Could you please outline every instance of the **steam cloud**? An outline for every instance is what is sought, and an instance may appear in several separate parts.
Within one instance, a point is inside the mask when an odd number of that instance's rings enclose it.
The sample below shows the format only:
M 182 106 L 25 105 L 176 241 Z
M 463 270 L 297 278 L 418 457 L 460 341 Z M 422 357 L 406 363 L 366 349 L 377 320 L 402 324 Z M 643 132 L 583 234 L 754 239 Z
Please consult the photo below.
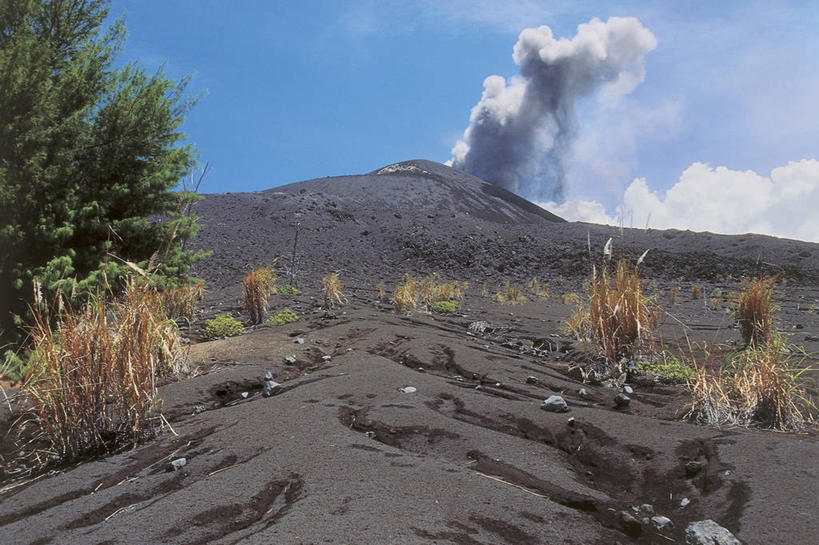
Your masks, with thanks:
M 658 45 L 655 36 L 635 18 L 610 17 L 605 23 L 596 18 L 578 26 L 578 34 L 572 39 L 555 39 L 549 27 L 529 28 L 522 31 L 514 48 L 513 58 L 521 73 L 508 81 L 497 74 L 486 78 L 481 99 L 471 112 L 469 126 L 452 151 L 451 165 L 474 174 L 516 193 L 535 199 L 562 202 L 565 198 L 565 164 L 576 130 L 575 102 L 577 98 L 604 86 L 607 92 L 614 96 L 630 93 L 644 78 L 643 56 Z

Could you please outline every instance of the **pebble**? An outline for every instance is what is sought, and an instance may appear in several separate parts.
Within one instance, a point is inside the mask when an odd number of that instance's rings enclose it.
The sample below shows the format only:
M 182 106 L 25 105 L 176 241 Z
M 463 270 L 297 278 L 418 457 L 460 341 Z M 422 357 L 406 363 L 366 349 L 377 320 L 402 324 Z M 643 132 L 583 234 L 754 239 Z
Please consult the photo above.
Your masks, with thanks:
M 194 407 L 194 414 L 199 414 L 206 411 L 206 407 L 202 405 L 198 405 Z
M 241 397 L 246 399 L 247 397 L 248 399 L 249 394 L 248 392 L 241 392 Z
M 615 396 L 614 400 L 614 404 L 616 408 L 623 408 L 627 407 L 630 403 L 631 399 L 623 393 L 620 393 Z
M 266 380 L 264 384 L 262 393 L 263 397 L 270 397 L 274 395 L 278 391 L 281 386 L 280 384 L 272 380 Z
M 552 395 L 541 403 L 540 408 L 548 412 L 559 412 L 557 413 L 567 412 L 569 408 L 565 400 L 560 396 L 556 395 Z
M 574 427 L 576 423 L 576 419 L 574 417 L 570 417 L 567 421 L 567 425 L 571 427 Z
M 527 376 L 526 381 L 527 384 L 537 384 L 538 382 L 538 378 L 534 376 Z
M 684 497 L 680 502 L 680 508 L 682 509 L 689 505 L 690 503 L 690 499 L 686 497 Z
M 374 431 L 368 431 L 364 433 L 367 438 L 374 439 L 376 438 L 376 432 Z
M 578 395 L 581 397 L 585 398 L 589 396 L 589 394 L 586 388 L 580 388 L 579 392 L 578 390 Z
M 179 458 L 170 462 L 167 467 L 167 471 L 177 471 L 183 467 L 187 464 L 186 458 Z
M 464 378 L 461 376 L 459 375 L 454 377 L 457 382 L 464 382 Z
M 298 337 L 300 338 L 296 338 L 294 341 L 295 344 L 304 344 L 305 340 L 304 338 Z
M 714 522 L 712 519 L 693 522 L 686 528 L 685 535 L 685 545 L 741 545 L 741 543 L 730 531 Z
M 628 385 L 624 385 L 622 388 L 622 392 L 626 394 L 633 394 L 634 391 L 633 388 Z
M 398 389 L 403 393 L 413 393 L 417 391 L 416 387 L 410 386 L 406 386 Z
M 290 356 L 286 356 L 283 360 L 286 365 L 292 365 L 296 364 L 297 360 L 297 359 L 296 355 L 288 355 Z
M 329 361 L 333 358 L 329 355 L 324 355 L 323 357 L 322 355 L 322 360 L 326 362 L 327 361 Z
M 685 473 L 686 477 L 693 477 L 701 471 L 703 467 L 703 463 L 699 461 L 692 460 L 685 463 Z
M 673 528 L 673 522 L 668 518 L 664 516 L 653 516 L 650 520 L 652 525 L 658 530 L 667 530 Z

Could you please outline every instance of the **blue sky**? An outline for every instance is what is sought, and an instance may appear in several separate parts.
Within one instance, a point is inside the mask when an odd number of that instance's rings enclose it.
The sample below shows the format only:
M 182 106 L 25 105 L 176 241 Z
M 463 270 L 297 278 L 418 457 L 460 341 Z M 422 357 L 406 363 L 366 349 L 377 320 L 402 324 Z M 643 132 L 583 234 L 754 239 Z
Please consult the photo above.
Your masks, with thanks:
M 644 55 L 644 81 L 612 103 L 595 93 L 577 100 L 577 133 L 568 163 L 568 203 L 553 204 L 567 217 L 609 222 L 628 215 L 640 226 L 647 209 L 657 225 L 764 232 L 819 241 L 819 224 L 812 221 L 782 226 L 765 223 L 771 210 L 763 206 L 754 220 L 727 225 L 698 222 L 697 214 L 666 198 L 672 188 L 691 194 L 691 188 L 725 182 L 728 189 L 756 184 L 777 194 L 785 191 L 782 180 L 801 189 L 798 200 L 819 209 L 819 161 L 819 116 L 819 11 L 815 2 L 661 2 L 413 1 L 314 1 L 116 0 L 111 2 L 111 16 L 124 15 L 129 34 L 123 56 L 151 70 L 164 63 L 170 76 L 194 75 L 188 91 L 205 94 L 186 120 L 184 129 L 213 170 L 202 186 L 203 192 L 250 191 L 317 177 L 367 172 L 400 160 L 423 158 L 445 162 L 469 123 L 470 110 L 480 99 L 485 77 L 495 74 L 511 79 L 518 71 L 511 51 L 522 29 L 548 24 L 556 38 L 572 38 L 592 17 L 633 16 L 656 36 L 657 47 Z M 640 192 L 634 179 L 645 181 L 646 191 Z

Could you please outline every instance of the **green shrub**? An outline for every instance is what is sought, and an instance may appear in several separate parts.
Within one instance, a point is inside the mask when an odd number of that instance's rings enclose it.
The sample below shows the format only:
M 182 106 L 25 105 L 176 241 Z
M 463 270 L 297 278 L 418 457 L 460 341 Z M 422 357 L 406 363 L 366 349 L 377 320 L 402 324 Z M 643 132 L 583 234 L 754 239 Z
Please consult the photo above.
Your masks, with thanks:
M 452 313 L 457 311 L 459 307 L 459 301 L 450 300 L 448 301 L 437 301 L 432 304 L 432 311 L 440 313 Z
M 224 314 L 207 321 L 203 332 L 206 337 L 215 338 L 238 335 L 244 332 L 244 326 L 236 319 L 232 315 Z
M 288 308 L 286 308 L 271 316 L 267 321 L 268 325 L 273 325 L 275 326 L 282 325 L 296 321 L 300 318 L 295 312 Z
M 655 377 L 663 382 L 676 383 L 685 383 L 692 379 L 696 376 L 696 369 L 681 358 L 667 352 L 663 353 L 663 362 L 652 362 L 644 361 L 637 364 L 638 369 L 641 373 Z
M 286 284 L 277 288 L 278 294 L 300 295 L 301 291 L 294 286 L 289 284 Z

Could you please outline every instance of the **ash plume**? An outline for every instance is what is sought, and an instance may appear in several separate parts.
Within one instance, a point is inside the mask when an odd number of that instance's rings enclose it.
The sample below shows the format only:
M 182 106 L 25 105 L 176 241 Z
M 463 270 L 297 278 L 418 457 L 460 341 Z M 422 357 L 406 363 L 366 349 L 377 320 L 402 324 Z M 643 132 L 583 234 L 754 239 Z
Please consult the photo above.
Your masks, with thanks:
M 576 132 L 575 99 L 605 86 L 613 96 L 630 93 L 644 78 L 643 56 L 658 45 L 655 36 L 634 17 L 611 17 L 605 22 L 595 18 L 588 23 L 578 25 L 577 35 L 571 39 L 555 39 L 549 27 L 527 28 L 522 31 L 514 47 L 513 58 L 521 73 L 509 80 L 495 74 L 486 78 L 481 99 L 471 112 L 469 126 L 452 151 L 452 165 L 529 198 L 562 202 L 565 197 L 565 164 Z

